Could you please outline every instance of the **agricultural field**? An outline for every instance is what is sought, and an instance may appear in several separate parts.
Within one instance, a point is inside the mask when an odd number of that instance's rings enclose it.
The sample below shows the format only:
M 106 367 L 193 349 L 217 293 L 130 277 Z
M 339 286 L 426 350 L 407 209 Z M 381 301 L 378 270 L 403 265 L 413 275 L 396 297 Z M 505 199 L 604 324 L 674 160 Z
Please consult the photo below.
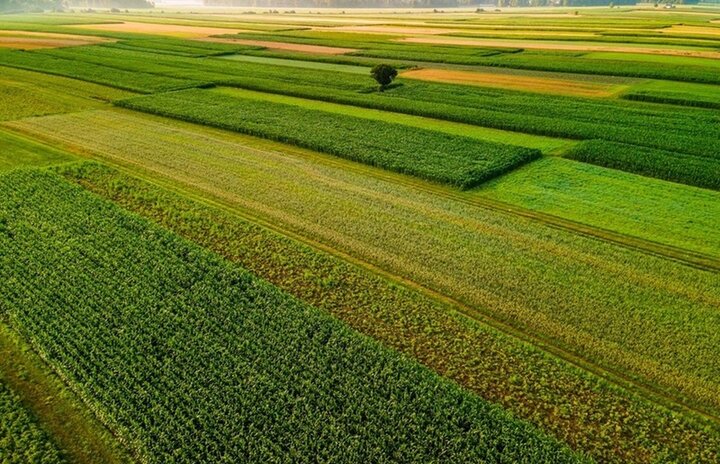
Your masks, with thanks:
M 356 9 L 226 7 L 207 0 L 207 7 L 166 5 L 149 8 L 0 14 L 0 463 L 229 463 L 246 462 L 431 463 L 720 463 L 720 25 L 720 7 L 708 5 L 522 8 Z

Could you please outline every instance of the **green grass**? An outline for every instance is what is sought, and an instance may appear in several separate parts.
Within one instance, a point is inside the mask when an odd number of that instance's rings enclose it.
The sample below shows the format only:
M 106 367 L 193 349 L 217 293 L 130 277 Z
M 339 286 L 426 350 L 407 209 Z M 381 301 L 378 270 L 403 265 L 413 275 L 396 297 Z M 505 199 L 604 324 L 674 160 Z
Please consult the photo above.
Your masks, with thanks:
M 6 385 L 2 375 L 0 373 L 0 461 L 4 464 L 61 464 L 66 462 L 61 456 L 60 452 L 49 436 L 44 432 L 30 412 L 25 408 L 17 394 Z
M 690 267 L 678 262 L 551 227 L 467 201 L 468 195 L 357 164 L 281 145 L 228 133 L 123 111 L 98 111 L 13 122 L 10 126 L 61 145 L 68 144 L 94 156 L 191 187 L 238 210 L 311 241 L 464 305 L 469 311 L 512 327 L 553 347 L 643 385 L 649 385 L 674 399 L 711 411 L 720 410 L 717 360 L 719 347 L 716 273 Z M 94 131 L 83 130 L 92 120 Z
M 708 58 L 689 57 L 683 56 L 628 53 L 602 52 L 594 52 L 583 55 L 584 59 L 596 60 L 629 61 L 635 63 L 653 63 L 664 64 L 693 69 L 693 67 L 703 68 L 720 69 L 720 61 Z M 683 84 L 677 84 L 679 87 Z
M 68 112 L 101 107 L 106 102 L 116 99 L 130 97 L 131 93 L 82 81 L 6 67 L 0 67 L 0 99 L 4 102 L 0 109 L 0 120 L 20 119 L 25 117 Z
M 720 109 L 720 87 L 712 85 L 700 84 L 679 83 L 663 81 L 653 81 L 632 87 L 630 91 L 621 96 L 624 99 L 689 106 L 702 107 L 716 109 Z
M 57 149 L 2 130 L 0 130 L 0 145 L 3 147 L 0 151 L 0 172 L 13 169 L 32 166 L 46 166 L 64 163 L 74 160 L 76 158 L 66 152 Z
M 168 77 L 147 73 L 103 66 L 71 59 L 65 59 L 41 53 L 4 50 L 0 49 L 0 65 L 41 72 L 49 74 L 63 76 L 104 85 L 124 90 L 145 93 L 200 86 L 206 83 L 180 78 Z
M 602 140 L 592 140 L 582 142 L 565 152 L 563 156 L 574 160 L 670 181 L 716 190 L 720 190 L 720 160 L 694 156 L 632 145 L 609 142 Z
M 115 102 L 120 106 L 150 113 L 213 126 L 293 144 L 378 167 L 462 188 L 470 188 L 538 157 L 540 151 L 463 137 L 376 120 L 362 118 L 267 101 L 259 104 L 257 99 L 215 90 L 189 90 L 134 98 Z
M 5 175 L 0 188 L 2 278 L 6 285 L 2 297 L 3 314 L 84 397 L 94 411 L 139 455 L 139 461 L 156 463 L 333 461 L 338 462 L 430 462 L 448 459 L 454 462 L 588 462 L 532 427 L 412 361 L 351 330 L 326 313 L 296 300 L 244 270 L 48 172 L 18 171 Z
M 63 175 L 93 192 L 145 217 L 237 263 L 300 299 L 329 312 L 354 328 L 411 357 L 485 398 L 499 404 L 603 462 L 647 462 L 665 456 L 675 456 L 679 461 L 694 461 L 704 453 L 711 458 L 720 445 L 720 432 L 704 431 L 695 423 L 639 398 L 575 367 L 462 314 L 451 306 L 389 281 L 339 258 L 283 236 L 245 219 L 226 208 L 163 189 L 156 184 L 157 177 L 146 182 L 99 164 L 83 163 L 60 168 Z
M 506 131 L 442 120 L 349 105 L 345 105 L 317 100 L 305 99 L 284 95 L 253 91 L 235 88 L 223 88 L 216 91 L 231 96 L 291 105 L 308 109 L 387 122 L 436 131 L 452 135 L 474 138 L 481 140 L 525 147 L 539 150 L 549 154 L 559 154 L 574 145 L 576 141 Z
M 370 73 L 370 68 L 365 66 L 346 65 L 340 64 L 311 61 L 304 61 L 270 57 L 235 54 L 231 55 L 223 56 L 222 59 L 253 63 L 259 63 L 271 65 L 310 69 L 314 69 L 356 74 L 368 76 Z
M 18 334 L 7 325 L 4 317 L 0 324 L 0 379 L 13 391 L 36 421 L 53 443 L 52 447 L 56 447 L 65 461 L 76 464 L 94 464 L 100 462 L 110 464 L 118 464 L 131 462 L 130 457 L 121 450 L 121 446 L 105 427 L 59 377 L 53 374 L 40 356 L 32 350 L 26 340 L 22 340 Z M 27 458 L 17 463 L 35 462 Z M 0 446 L 0 461 L 7 462 L 2 460 L 2 449 Z
M 597 227 L 697 252 L 720 257 L 720 237 L 717 233 L 717 221 L 720 216 L 720 193 L 671 183 L 643 178 L 630 174 L 558 158 L 544 158 L 486 184 L 478 191 L 479 195 L 544 213 L 550 214 Z

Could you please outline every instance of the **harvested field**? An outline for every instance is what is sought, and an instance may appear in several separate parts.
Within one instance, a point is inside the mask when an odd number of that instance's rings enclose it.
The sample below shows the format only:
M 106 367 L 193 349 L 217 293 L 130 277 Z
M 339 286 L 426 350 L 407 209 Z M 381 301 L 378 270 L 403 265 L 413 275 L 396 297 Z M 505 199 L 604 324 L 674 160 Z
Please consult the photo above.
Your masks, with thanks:
M 409 27 L 395 26 L 373 25 L 363 26 L 343 26 L 328 28 L 313 28 L 314 30 L 336 32 L 352 32 L 378 34 L 417 35 L 415 34 L 426 35 L 436 35 L 466 32 L 462 29 L 450 29 L 439 27 Z
M 596 51 L 650 54 L 720 59 L 720 52 L 705 50 L 692 50 L 665 48 L 637 47 L 557 42 L 546 41 L 542 42 L 535 42 L 523 40 L 488 39 L 464 39 L 445 37 L 408 37 L 397 40 L 403 42 L 442 45 L 452 45 L 486 47 L 499 47 L 547 50 L 582 51 Z
M 80 29 L 114 32 L 143 33 L 144 34 L 159 35 L 183 38 L 199 38 L 222 34 L 245 32 L 252 32 L 248 30 L 233 29 L 214 27 L 189 26 L 172 24 L 160 24 L 137 22 L 121 22 L 123 23 L 103 24 L 92 24 L 72 25 Z
M 279 50 L 306 53 L 310 54 L 333 55 L 340 55 L 356 51 L 357 49 L 303 44 L 256 40 L 209 37 L 200 40 L 221 43 L 226 43 L 244 45 L 250 45 L 259 46 L 274 50 Z
M 0 48 L 8 48 L 28 50 L 46 48 L 53 48 L 86 45 L 110 41 L 112 40 L 99 37 L 74 35 L 69 34 L 44 33 L 21 31 L 0 31 Z
M 485 73 L 442 69 L 417 69 L 404 72 L 400 75 L 405 78 L 416 79 L 426 81 L 470 85 L 563 95 L 573 95 L 589 97 L 607 97 L 624 90 L 626 86 L 583 81 L 524 76 L 513 74 Z
M 716 36 L 720 37 L 720 27 L 699 26 L 683 25 L 674 25 L 668 28 L 659 29 L 658 32 L 666 34 L 681 34 L 704 35 Z

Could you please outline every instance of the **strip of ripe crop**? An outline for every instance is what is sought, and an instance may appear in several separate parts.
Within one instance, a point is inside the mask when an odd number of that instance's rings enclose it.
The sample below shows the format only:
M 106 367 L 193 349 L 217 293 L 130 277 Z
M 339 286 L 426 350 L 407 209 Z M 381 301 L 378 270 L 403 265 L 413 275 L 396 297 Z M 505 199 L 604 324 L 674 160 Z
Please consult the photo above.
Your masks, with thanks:
M 218 253 L 295 296 L 336 316 L 360 331 L 410 356 L 492 402 L 498 403 L 603 462 L 650 462 L 661 456 L 672 455 L 686 461 L 712 460 L 720 451 L 720 430 L 703 428 L 693 421 L 665 410 L 613 386 L 602 380 L 458 313 L 452 307 L 391 283 L 345 261 L 280 235 L 246 220 L 224 208 L 188 198 L 98 164 L 85 163 L 59 169 L 65 177 L 126 208 L 148 218 L 184 237 Z
M 676 402 L 692 405 L 713 414 L 720 408 L 719 367 L 714 361 L 720 354 L 717 307 L 720 302 L 717 274 L 543 225 L 534 221 L 487 209 L 423 187 L 429 184 L 340 159 L 221 131 L 120 111 L 103 111 L 44 117 L 7 124 L 14 128 L 88 154 L 141 170 L 192 188 L 287 231 L 366 263 L 402 280 L 452 299 L 474 313 L 529 334 L 537 340 L 671 397 Z M 92 120 L 93 131 L 85 130 Z
M 712 159 L 626 144 L 610 142 L 603 140 L 589 140 L 576 145 L 565 152 L 563 156 L 575 160 L 600 166 L 634 173 L 650 177 L 716 190 L 720 190 L 720 159 Z
M 145 112 L 213 126 L 283 142 L 319 151 L 377 167 L 467 189 L 513 169 L 540 156 L 540 151 L 521 147 L 490 142 L 381 121 L 306 109 L 298 106 L 264 101 L 260 105 L 256 99 L 205 90 L 192 89 L 184 91 L 132 98 L 115 102 L 120 106 Z
M 320 310 L 302 303 L 245 270 L 65 181 L 59 175 L 40 171 L 15 171 L 4 176 L 0 185 L 0 215 L 5 219 L 0 234 L 0 249 L 7 264 L 1 267 L 3 314 L 83 397 L 92 409 L 146 463 L 242 462 L 319 461 L 348 462 L 426 462 L 448 460 L 455 462 L 589 462 L 531 426 L 402 356 L 361 335 Z
M 16 393 L 11 390 L 5 383 L 0 372 L 0 462 L 7 464 L 63 464 L 67 462 L 62 457 L 57 447 L 42 429 L 29 411 L 24 407 Z

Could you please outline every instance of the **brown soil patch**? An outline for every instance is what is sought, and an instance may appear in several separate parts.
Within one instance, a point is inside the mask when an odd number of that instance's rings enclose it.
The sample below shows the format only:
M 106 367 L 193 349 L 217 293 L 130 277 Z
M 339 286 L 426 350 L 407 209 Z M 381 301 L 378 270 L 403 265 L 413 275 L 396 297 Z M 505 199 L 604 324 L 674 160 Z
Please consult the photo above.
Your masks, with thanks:
M 407 42 L 428 44 L 491 47 L 521 48 L 528 49 L 555 50 L 584 51 L 594 51 L 667 55 L 720 59 L 720 52 L 710 51 L 660 48 L 611 46 L 603 45 L 545 42 L 545 43 L 520 40 L 488 39 L 462 39 L 438 37 L 411 37 L 397 40 Z
M 403 72 L 401 77 L 436 82 L 471 85 L 544 93 L 593 97 L 605 97 L 610 96 L 619 91 L 622 86 L 607 84 L 560 79 L 493 73 L 484 73 L 469 71 L 462 71 L 439 69 L 420 69 Z
M 0 48 L 8 48 L 28 50 L 33 49 L 52 48 L 87 45 L 102 42 L 110 41 L 111 40 L 98 37 L 67 34 L 45 33 L 18 31 L 0 31 Z
M 228 43 L 258 46 L 274 50 L 280 50 L 323 55 L 338 55 L 357 51 L 356 49 L 324 46 L 269 41 L 253 40 L 226 38 L 209 37 L 197 40 L 222 43 Z
M 69 26 L 83 29 L 104 31 L 137 33 L 168 36 L 182 38 L 201 38 L 213 35 L 230 34 L 241 32 L 253 32 L 244 30 L 212 27 L 189 26 L 170 24 L 162 24 L 135 22 L 121 22 L 123 23 L 101 24 L 89 24 L 75 25 Z

